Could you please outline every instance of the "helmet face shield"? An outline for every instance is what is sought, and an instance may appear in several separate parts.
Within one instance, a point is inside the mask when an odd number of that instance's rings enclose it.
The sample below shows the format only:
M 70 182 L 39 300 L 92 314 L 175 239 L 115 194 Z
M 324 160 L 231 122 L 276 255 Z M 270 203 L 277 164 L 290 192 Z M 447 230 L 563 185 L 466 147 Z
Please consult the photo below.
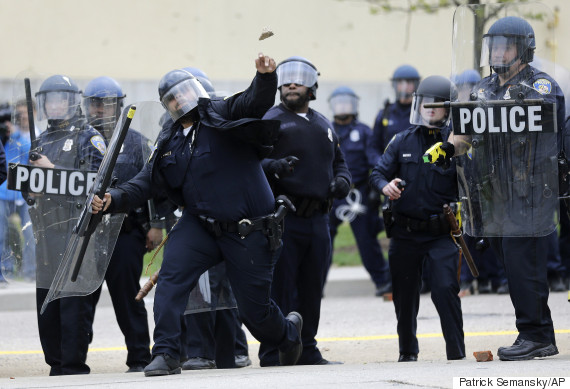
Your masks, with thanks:
M 397 100 L 404 99 L 408 99 L 412 97 L 414 93 L 417 89 L 419 84 L 419 79 L 392 79 L 392 86 L 395 92 L 396 98 Z
M 166 110 L 167 109 L 174 122 L 189 112 L 197 106 L 199 98 L 209 98 L 208 94 L 200 83 L 196 78 L 188 78 L 172 86 L 162 97 L 161 102 Z
M 109 97 L 85 97 L 83 103 L 86 116 L 89 124 L 101 132 L 107 137 L 112 133 L 120 114 L 120 109 L 122 105 L 122 101 L 123 97 L 111 97 L 107 95 Z
M 292 84 L 301 85 L 309 88 L 316 84 L 318 79 L 318 72 L 312 67 L 306 63 L 297 61 L 290 61 L 279 65 L 276 70 L 278 78 L 278 87 L 288 84 Z
M 342 95 L 337 95 L 330 98 L 329 103 L 333 116 L 356 115 L 358 114 L 358 97 L 351 95 L 344 94 Z
M 410 124 L 441 128 L 446 126 L 449 122 L 450 117 L 449 113 L 449 109 L 443 108 L 426 108 L 424 104 L 446 101 L 443 98 L 414 94 L 410 115 Z
M 37 97 L 39 110 L 38 115 L 38 120 L 66 120 L 72 118 L 76 114 L 81 103 L 80 92 L 58 91 L 48 91 L 46 92 L 38 92 Z
M 480 63 L 480 67 L 487 66 L 510 66 L 524 54 L 518 52 L 518 47 L 523 45 L 517 45 L 517 39 L 526 39 L 521 37 L 493 36 L 484 36 L 482 44 Z

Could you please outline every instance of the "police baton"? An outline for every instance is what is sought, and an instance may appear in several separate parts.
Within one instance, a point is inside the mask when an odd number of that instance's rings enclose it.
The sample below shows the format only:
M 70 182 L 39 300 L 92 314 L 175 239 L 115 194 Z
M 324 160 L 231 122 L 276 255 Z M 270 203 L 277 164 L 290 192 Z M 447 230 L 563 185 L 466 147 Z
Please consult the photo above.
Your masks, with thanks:
M 156 285 L 160 269 L 153 274 L 151 276 L 147 282 L 143 285 L 135 298 L 136 301 L 140 301 L 145 297 L 148 295 L 148 294 L 153 288 Z
M 478 277 L 479 273 L 463 237 L 463 233 L 459 227 L 455 216 L 451 208 L 448 204 L 443 204 L 443 210 L 444 214 L 451 228 L 452 237 L 459 243 L 460 248 L 464 255 L 468 266 L 471 272 L 474 277 Z M 458 274 L 458 282 L 460 277 L 460 267 L 459 265 Z
M 31 145 L 31 149 L 29 155 L 29 159 L 33 161 L 37 160 L 42 157 L 35 151 L 37 146 L 37 141 L 35 131 L 35 123 L 33 113 L 33 103 L 31 93 L 30 78 L 24 78 L 25 87 L 26 101 L 27 106 L 28 122 L 29 130 Z

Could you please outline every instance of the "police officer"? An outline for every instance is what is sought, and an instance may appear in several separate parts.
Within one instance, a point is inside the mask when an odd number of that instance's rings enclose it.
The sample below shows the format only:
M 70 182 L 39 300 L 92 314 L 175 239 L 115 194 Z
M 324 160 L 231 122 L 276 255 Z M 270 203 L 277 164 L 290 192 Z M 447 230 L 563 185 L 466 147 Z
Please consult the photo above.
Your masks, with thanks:
M 333 125 L 352 177 L 354 196 L 350 196 L 346 199 L 335 200 L 330 215 L 330 225 L 331 241 L 334 242 L 338 227 L 342 221 L 349 220 L 363 264 L 370 275 L 376 287 L 376 295 L 381 296 L 385 293 L 391 291 L 391 282 L 387 263 L 384 258 L 377 236 L 382 229 L 378 211 L 378 204 L 374 204 L 370 198 L 370 190 L 368 179 L 370 170 L 374 165 L 374 155 L 368 146 L 372 131 L 368 126 L 358 120 L 358 102 L 359 98 L 351 88 L 342 86 L 335 89 L 329 97 L 329 103 L 333 116 Z M 343 211 L 346 215 L 341 219 L 339 215 L 343 216 Z M 374 191 L 376 200 L 378 197 Z M 347 200 L 352 204 L 348 205 Z
M 211 99 L 197 79 L 185 70 L 174 70 L 166 74 L 159 83 L 159 98 L 172 117 L 164 125 L 150 161 L 139 175 L 105 195 L 105 207 L 114 212 L 121 211 L 140 205 L 157 193 L 164 191 L 175 204 L 184 208 L 181 218 L 169 233 L 154 299 L 155 328 L 151 362 L 144 370 L 146 376 L 180 374 L 180 323 L 191 289 L 196 286 L 199 276 L 215 264 L 225 260 L 228 276 L 239 307 L 240 316 L 252 335 L 262 342 L 278 347 L 281 365 L 296 364 L 302 350 L 300 339 L 303 317 L 294 311 L 285 317 L 269 297 L 276 254 L 281 243 L 279 236 L 282 205 L 274 215 L 275 201 L 259 160 L 271 146 L 279 123 L 259 120 L 271 105 L 277 88 L 274 60 L 260 53 L 255 62 L 257 73 L 250 87 L 243 92 L 224 99 Z M 103 210 L 104 201 L 96 197 L 93 202 L 94 213 Z
M 237 309 L 222 309 L 211 312 L 204 312 L 184 314 L 183 337 L 183 351 L 187 359 L 182 365 L 182 370 L 200 370 L 218 368 L 246 367 L 252 364 L 249 358 L 246 336 L 238 316 Z M 201 69 L 194 67 L 187 67 L 183 69 L 191 73 L 202 85 L 210 97 L 216 97 L 215 90 L 208 76 Z M 227 282 L 225 263 L 222 263 L 209 269 L 210 286 L 213 290 L 222 282 Z
M 65 195 L 44 195 L 34 197 L 36 203 L 29 209 L 36 238 L 37 282 L 36 296 L 40 339 L 46 362 L 51 366 L 50 375 L 87 374 L 91 371 L 86 363 L 88 346 L 92 338 L 92 318 L 94 306 L 93 296 L 69 297 L 55 300 L 48 304 L 44 313 L 40 315 L 40 309 L 44 301 L 65 249 L 66 239 L 61 239 L 69 233 L 75 224 L 78 210 L 78 200 Z M 75 82 L 69 77 L 62 75 L 53 75 L 45 80 L 36 94 L 39 120 L 47 119 L 48 126 L 38 139 L 39 159 L 29 161 L 31 165 L 47 168 L 60 168 L 97 171 L 106 150 L 104 138 L 94 128 L 86 124 L 81 112 L 81 93 Z
M 442 206 L 457 201 L 457 186 L 455 166 L 451 163 L 449 169 L 445 170 L 438 166 L 423 163 L 422 158 L 425 147 L 447 138 L 449 131 L 448 123 L 450 117 L 449 108 L 425 108 L 424 104 L 436 101 L 447 101 L 456 98 L 456 88 L 447 78 L 440 76 L 429 76 L 421 82 L 413 99 L 410 123 L 414 126 L 396 135 L 388 145 L 380 161 L 371 172 L 370 183 L 393 201 L 393 222 L 389 253 L 389 259 L 393 289 L 393 298 L 398 322 L 397 329 L 399 337 L 399 362 L 417 361 L 419 349 L 416 334 L 422 272 L 422 263 L 425 258 L 429 265 L 432 300 L 439 314 L 446 346 L 447 360 L 464 359 L 465 351 L 461 305 L 458 295 L 459 287 L 457 278 L 458 250 L 450 235 L 450 228 L 442 213 Z M 404 179 L 406 183 L 405 189 L 401 190 L 398 185 Z
M 147 314 L 143 300 L 136 302 L 135 297 L 140 288 L 139 281 L 143 266 L 144 254 L 158 245 L 162 239 L 162 223 L 157 220 L 149 220 L 149 208 L 145 205 L 129 212 L 122 225 L 105 277 L 117 321 L 124 336 L 127 349 L 127 372 L 142 372 L 144 367 L 150 362 L 150 341 Z M 89 123 L 105 136 L 108 143 L 121 113 L 125 95 L 117 81 L 105 76 L 93 79 L 87 85 L 83 94 L 85 112 Z M 143 154 L 150 155 L 149 140 L 133 129 L 129 129 L 117 159 L 113 174 L 119 184 L 127 181 L 140 171 L 147 159 Z M 97 300 L 101 291 L 100 287 L 95 293 Z M 147 153 L 143 153 L 143 148 L 148 149 Z
M 564 132 L 565 103 L 564 96 L 556 81 L 547 74 L 529 65 L 533 58 L 536 45 L 534 30 L 527 21 L 519 17 L 507 16 L 496 21 L 484 36 L 482 48 L 481 66 L 490 66 L 492 73 L 473 88 L 473 98 L 483 100 L 511 100 L 522 96 L 526 99 L 542 99 L 547 103 L 555 103 L 558 129 L 556 134 L 546 133 L 494 134 L 487 152 L 472 153 L 473 161 L 495 172 L 491 177 L 504 178 L 494 183 L 494 196 L 487 201 L 493 201 L 495 212 L 501 212 L 500 221 L 493 219 L 493 224 L 486 225 L 491 246 L 505 267 L 511 299 L 515 308 L 516 324 L 519 334 L 512 346 L 499 348 L 498 355 L 501 360 L 525 360 L 558 354 L 551 315 L 548 305 L 547 256 L 551 231 L 555 228 L 553 221 L 555 204 L 550 203 L 540 194 L 521 190 L 548 186 L 548 181 L 542 182 L 544 177 L 553 172 L 549 166 L 543 174 L 527 175 L 524 171 L 539 172 L 545 168 L 540 162 L 552 160 L 556 153 L 554 146 L 556 135 L 559 151 L 563 142 Z M 456 155 L 465 152 L 473 141 L 486 141 L 475 135 L 473 140 L 456 135 L 449 138 L 455 147 Z M 509 180 L 517 180 L 517 196 L 501 197 Z M 533 144 L 533 158 L 528 158 L 523 150 L 527 143 Z M 526 236 L 517 230 L 511 231 L 518 227 L 533 231 L 532 236 Z M 507 165 L 502 163 L 504 154 L 515 158 Z M 482 158 L 494 151 L 492 163 Z M 498 228 L 510 228 L 504 235 Z M 530 201 L 533 205 L 532 210 L 526 206 Z M 530 212 L 539 212 L 530 218 Z M 493 144 L 498 145 L 498 150 L 493 149 Z M 529 160 L 532 166 L 525 166 Z M 516 177 L 507 177 L 511 173 Z
M 328 120 L 322 115 L 309 107 L 309 102 L 316 99 L 318 84 L 318 72 L 315 66 L 305 58 L 295 56 L 282 61 L 277 68 L 281 104 L 270 109 L 263 119 L 275 119 L 281 122 L 279 136 L 272 153 L 264 162 L 264 168 L 271 181 L 275 195 L 285 195 L 293 201 L 297 212 L 286 215 L 283 248 L 275 269 L 272 296 L 283 311 L 298 310 L 304 318 L 302 338 L 304 349 L 298 364 L 328 364 L 317 347 L 315 338 L 319 323 L 322 292 L 332 250 L 328 224 L 330 207 L 333 198 L 341 199 L 346 197 L 350 188 L 351 176 L 346 165 L 337 136 Z M 259 349 L 260 366 L 273 366 L 279 364 L 275 346 L 263 341 Z M 295 162 L 293 170 L 290 165 Z
M 420 81 L 420 76 L 415 67 L 405 64 L 398 67 L 394 72 L 391 81 L 396 97 L 396 101 L 392 103 L 387 99 L 384 106 L 379 112 L 375 120 L 372 137 L 370 141 L 372 149 L 376 154 L 374 163 L 377 163 L 379 158 L 383 153 L 387 145 L 394 135 L 409 128 L 409 122 L 412 98 L 413 94 L 416 90 Z

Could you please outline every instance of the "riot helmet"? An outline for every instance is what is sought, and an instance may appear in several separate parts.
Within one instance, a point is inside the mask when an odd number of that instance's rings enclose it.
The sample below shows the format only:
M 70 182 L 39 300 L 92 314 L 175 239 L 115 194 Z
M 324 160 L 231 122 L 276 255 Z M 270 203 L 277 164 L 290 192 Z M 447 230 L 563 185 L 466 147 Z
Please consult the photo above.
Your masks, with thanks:
M 38 120 L 46 120 L 51 121 L 56 120 L 61 121 L 70 119 L 81 114 L 81 92 L 75 82 L 69 77 L 62 75 L 54 75 L 44 80 L 39 90 L 35 95 L 37 99 L 39 109 L 38 116 Z
M 398 67 L 394 72 L 391 80 L 393 89 L 395 90 L 396 100 L 408 99 L 412 97 L 414 92 L 417 90 L 420 80 L 420 76 L 417 70 L 413 66 L 405 64 Z
M 83 94 L 83 103 L 88 122 L 108 139 L 111 137 L 117 121 L 120 116 L 123 105 L 123 101 L 126 96 L 117 81 L 109 77 L 104 76 L 93 79 L 87 85 Z
M 512 65 L 519 59 L 521 63 L 526 64 L 532 62 L 534 55 L 534 51 L 536 47 L 534 31 L 531 25 L 525 20 L 521 18 L 513 16 L 507 16 L 496 21 L 483 36 L 482 46 L 481 51 L 480 66 L 490 66 L 496 73 L 501 74 L 507 72 Z M 516 49 L 516 53 L 512 52 Z
M 433 127 L 444 128 L 449 122 L 450 116 L 450 112 L 449 108 L 425 108 L 423 105 L 436 102 L 453 101 L 457 99 L 457 88 L 448 78 L 441 76 L 429 76 L 420 83 L 418 89 L 414 94 L 412 102 L 410 117 L 410 123 L 414 125 L 422 125 L 428 127 Z
M 308 60 L 299 56 L 292 56 L 279 63 L 276 69 L 276 71 L 278 78 L 278 87 L 281 92 L 281 85 L 293 84 L 300 85 L 307 87 L 309 90 L 309 100 L 316 100 L 316 91 L 318 87 L 318 77 L 320 74 L 315 66 Z
M 476 70 L 472 69 L 467 69 L 455 77 L 455 83 L 458 89 L 458 101 L 469 101 L 472 88 L 481 80 L 481 76 Z
M 176 69 L 171 71 L 164 75 L 160 81 L 158 86 L 159 98 L 163 106 L 169 113 L 173 120 L 176 121 L 182 117 L 190 113 L 193 109 L 197 107 L 199 98 L 210 98 L 202 84 L 192 74 L 186 70 L 180 69 Z
M 202 85 L 210 97 L 215 97 L 215 90 L 209 78 L 201 69 L 193 67 L 186 67 L 182 69 L 186 71 L 187 71 L 193 75 Z
M 344 86 L 340 86 L 333 91 L 328 100 L 333 116 L 338 117 L 346 117 L 349 115 L 353 115 L 356 117 L 358 114 L 358 102 L 359 98 L 356 94 L 351 88 Z

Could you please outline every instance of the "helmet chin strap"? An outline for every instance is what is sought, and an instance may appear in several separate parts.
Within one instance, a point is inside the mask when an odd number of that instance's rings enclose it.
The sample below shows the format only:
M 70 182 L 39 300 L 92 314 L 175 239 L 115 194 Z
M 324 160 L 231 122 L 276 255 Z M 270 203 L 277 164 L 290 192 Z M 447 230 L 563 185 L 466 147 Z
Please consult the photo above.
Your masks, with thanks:
M 509 71 L 516 61 L 522 58 L 522 56 L 517 56 L 519 57 L 516 57 L 507 64 L 503 64 L 499 65 L 491 66 L 491 68 L 495 73 L 499 74 L 503 74 Z

